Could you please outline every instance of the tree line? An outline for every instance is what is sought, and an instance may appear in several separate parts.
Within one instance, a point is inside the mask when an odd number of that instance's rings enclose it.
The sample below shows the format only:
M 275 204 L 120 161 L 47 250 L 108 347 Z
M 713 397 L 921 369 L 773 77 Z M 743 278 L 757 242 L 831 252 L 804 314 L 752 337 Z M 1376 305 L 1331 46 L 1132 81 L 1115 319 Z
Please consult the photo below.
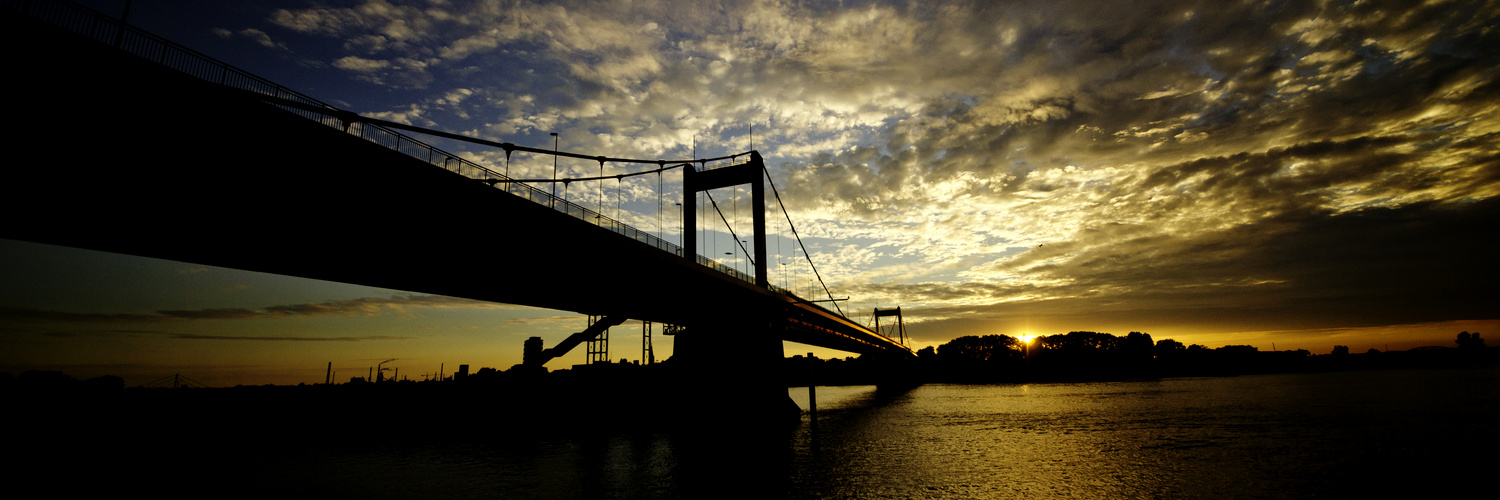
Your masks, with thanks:
M 1336 346 L 1331 353 L 1317 355 L 1305 349 L 1264 351 L 1249 345 L 1230 345 L 1214 348 L 1167 339 L 1156 341 L 1147 333 L 1133 331 L 1123 336 L 1091 331 L 1074 331 L 1063 334 L 1035 337 L 1028 342 L 1008 335 L 961 336 L 934 347 L 919 349 L 916 359 L 896 359 L 865 356 L 826 360 L 796 356 L 786 360 L 784 370 L 790 385 L 829 385 L 901 382 L 934 383 L 1117 380 L 1122 379 L 1185 376 L 1213 376 L 1300 371 L 1447 366 L 1470 363 L 1496 362 L 1500 355 L 1489 351 L 1478 333 L 1461 332 L 1456 340 L 1457 348 L 1425 348 L 1396 352 L 1383 352 L 1373 349 L 1361 354 L 1351 354 L 1347 346 Z

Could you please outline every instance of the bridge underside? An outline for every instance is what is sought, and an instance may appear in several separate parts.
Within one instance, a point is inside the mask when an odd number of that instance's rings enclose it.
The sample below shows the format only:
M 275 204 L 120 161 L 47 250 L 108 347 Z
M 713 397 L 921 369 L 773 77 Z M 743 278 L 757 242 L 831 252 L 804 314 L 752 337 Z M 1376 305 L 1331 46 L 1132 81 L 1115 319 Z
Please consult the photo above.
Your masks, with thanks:
M 356 137 L 87 40 L 39 26 L 5 13 L 3 37 L 12 46 L 37 46 L 37 39 L 55 39 L 45 51 L 15 51 L 12 68 L 30 68 L 30 74 L 6 79 L 8 93 L 42 103 L 45 112 L 13 118 L 21 127 L 0 185 L 0 209 L 6 211 L 0 237 L 364 285 L 708 328 L 725 323 L 759 325 L 782 339 L 860 353 L 897 352 L 905 349 L 831 313 L 734 279 L 620 235 Z

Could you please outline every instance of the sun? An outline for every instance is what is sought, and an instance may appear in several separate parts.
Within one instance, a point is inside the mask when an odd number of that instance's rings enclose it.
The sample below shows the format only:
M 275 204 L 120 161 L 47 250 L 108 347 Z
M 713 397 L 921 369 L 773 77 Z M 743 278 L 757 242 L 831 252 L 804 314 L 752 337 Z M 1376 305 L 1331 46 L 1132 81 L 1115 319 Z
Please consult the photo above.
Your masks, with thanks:
M 1032 342 L 1037 336 L 1032 334 L 1028 332 L 1020 334 L 1017 338 L 1020 342 L 1024 344 L 1028 344 Z

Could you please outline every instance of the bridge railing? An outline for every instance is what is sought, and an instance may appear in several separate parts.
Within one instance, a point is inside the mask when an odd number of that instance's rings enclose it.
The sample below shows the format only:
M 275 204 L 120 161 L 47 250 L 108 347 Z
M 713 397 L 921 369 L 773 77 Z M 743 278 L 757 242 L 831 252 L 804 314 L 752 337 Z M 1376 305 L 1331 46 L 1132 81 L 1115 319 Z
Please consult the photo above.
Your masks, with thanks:
M 155 35 L 121 23 L 114 18 L 66 0 L 0 0 L 1 6 L 53 24 L 61 28 L 203 80 L 241 90 L 302 103 L 326 112 L 300 107 L 276 106 L 286 111 L 323 124 L 464 176 L 479 180 L 511 180 L 507 176 L 408 136 L 377 125 L 362 122 L 348 123 L 342 119 L 343 112 L 335 107 Z M 532 186 L 516 182 L 500 182 L 495 185 L 511 194 L 522 197 L 681 257 L 685 253 L 680 246 Z M 695 255 L 697 262 L 725 274 L 753 283 L 754 277 L 701 255 Z M 782 294 L 788 291 L 772 287 Z

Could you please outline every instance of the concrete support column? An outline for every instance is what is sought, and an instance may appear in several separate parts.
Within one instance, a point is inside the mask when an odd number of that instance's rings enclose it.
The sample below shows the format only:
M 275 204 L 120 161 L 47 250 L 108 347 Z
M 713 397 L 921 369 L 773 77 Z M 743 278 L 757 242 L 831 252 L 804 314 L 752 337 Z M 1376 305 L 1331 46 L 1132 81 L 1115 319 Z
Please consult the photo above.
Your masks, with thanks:
M 675 337 L 672 361 L 681 392 L 677 402 L 681 407 L 682 415 L 700 415 L 702 423 L 714 423 L 739 420 L 754 421 L 780 421 L 790 423 L 800 421 L 801 409 L 791 399 L 780 370 L 784 355 L 780 337 L 767 326 L 767 321 L 747 321 L 742 323 L 726 321 L 707 326 L 692 326 Z
M 684 168 L 683 177 L 684 186 L 682 204 L 683 208 L 682 251 L 682 257 L 692 262 L 697 262 L 697 191 L 692 188 L 696 186 L 696 167 L 690 164 Z
M 752 190 L 752 200 L 754 243 L 755 284 L 762 287 L 769 287 L 767 259 L 767 240 L 765 210 L 765 184 L 761 174 L 764 170 L 763 161 L 759 153 L 752 151 L 750 166 L 755 171 L 754 181 L 750 182 Z

